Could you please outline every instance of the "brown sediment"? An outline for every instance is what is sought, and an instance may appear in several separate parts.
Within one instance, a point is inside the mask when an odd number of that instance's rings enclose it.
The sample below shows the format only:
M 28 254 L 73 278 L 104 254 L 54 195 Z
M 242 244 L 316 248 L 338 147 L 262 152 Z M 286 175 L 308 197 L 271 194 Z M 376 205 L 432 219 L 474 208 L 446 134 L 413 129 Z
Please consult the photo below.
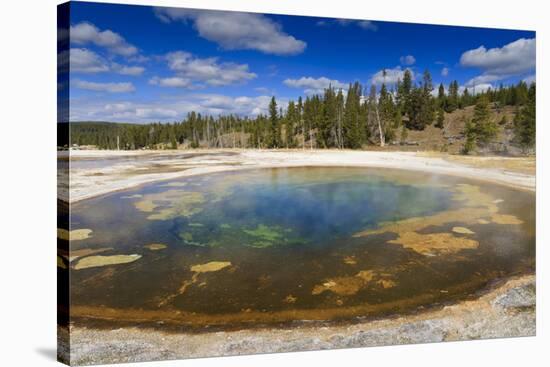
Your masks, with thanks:
M 75 320 L 80 318 L 85 319 L 89 322 L 94 320 L 100 321 L 109 321 L 110 328 L 114 324 L 135 324 L 145 326 L 156 327 L 159 321 L 163 322 L 162 329 L 168 331 L 173 327 L 187 327 L 200 329 L 206 326 L 226 328 L 254 327 L 258 324 L 264 323 L 283 324 L 290 321 L 301 320 L 324 321 L 350 319 L 358 316 L 371 317 L 403 313 L 413 313 L 421 306 L 432 303 L 439 297 L 431 293 L 424 293 L 404 299 L 375 304 L 365 303 L 359 305 L 304 309 L 300 308 L 267 312 L 259 310 L 249 310 L 245 312 L 223 313 L 200 313 L 181 310 L 176 311 L 172 308 L 148 309 L 126 308 L 114 308 L 103 306 L 95 306 L 73 305 L 71 309 L 71 317 Z M 457 295 L 446 298 L 448 302 L 468 298 L 468 294 L 463 291 L 470 289 L 476 289 L 488 283 L 486 279 L 473 279 L 462 284 L 445 288 L 449 295 Z
M 277 327 L 253 325 L 254 329 L 242 329 L 211 332 L 200 332 L 184 331 L 180 328 L 174 330 L 131 327 L 88 328 L 79 326 L 78 322 L 71 326 L 71 362 L 78 364 L 89 364 L 131 362 L 171 358 L 169 359 L 259 353 L 288 352 L 318 349 L 361 347 L 381 345 L 466 340 L 500 337 L 514 337 L 535 335 L 535 312 L 533 307 L 516 310 L 512 307 L 503 307 L 499 299 L 535 286 L 535 275 L 526 275 L 518 278 L 513 278 L 488 289 L 475 298 L 454 304 L 413 313 L 351 323 L 323 323 L 321 328 L 317 323 L 294 323 Z M 69 335 L 65 329 L 59 328 L 62 335 Z M 90 354 L 90 344 L 94 344 L 94 353 Z M 96 340 L 101 340 L 103 344 L 97 345 Z M 251 310 L 243 310 L 243 315 Z
M 136 254 L 132 254 L 130 255 L 123 255 L 101 256 L 103 255 L 91 256 L 85 257 L 80 260 L 74 265 L 73 269 L 77 270 L 95 267 L 98 267 L 112 265 L 124 264 L 136 261 L 143 256 Z
M 397 285 L 396 282 L 393 281 L 388 279 L 381 279 L 377 281 L 377 284 L 381 286 L 382 288 L 386 289 L 394 287 Z
M 409 231 L 411 232 L 403 232 L 399 233 L 399 237 L 396 239 L 388 241 L 388 243 L 399 244 L 405 248 L 409 248 L 418 253 L 425 255 L 433 255 L 450 254 L 458 252 L 464 249 L 476 249 L 479 245 L 480 242 L 463 237 L 457 237 L 450 233 L 441 233 L 419 234 L 420 233 Z
M 203 273 L 214 272 L 219 271 L 230 266 L 231 266 L 231 262 L 225 261 L 214 261 L 203 264 L 199 264 L 191 266 L 190 269 L 194 274 L 190 280 L 185 280 L 180 287 L 176 293 L 164 297 L 158 302 L 158 306 L 161 307 L 169 303 L 176 297 L 180 295 L 184 294 L 188 287 L 196 283 L 197 283 L 199 275 Z
M 289 296 L 285 297 L 284 302 L 289 304 L 293 304 L 297 301 L 297 297 L 295 297 L 292 295 L 287 295 Z
M 362 270 L 353 276 L 329 278 L 323 283 L 314 287 L 312 291 L 312 295 L 318 295 L 326 291 L 329 291 L 342 296 L 347 296 L 354 295 L 362 289 L 374 284 L 379 285 L 385 288 L 393 287 L 397 284 L 388 278 L 392 275 L 386 273 L 382 273 L 372 270 Z

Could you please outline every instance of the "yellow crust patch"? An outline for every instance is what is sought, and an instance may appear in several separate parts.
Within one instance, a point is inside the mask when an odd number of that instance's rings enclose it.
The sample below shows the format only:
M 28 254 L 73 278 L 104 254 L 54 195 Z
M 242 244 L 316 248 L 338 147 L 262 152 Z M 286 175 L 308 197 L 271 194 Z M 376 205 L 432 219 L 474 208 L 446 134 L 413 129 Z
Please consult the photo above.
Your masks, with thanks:
M 354 295 L 359 291 L 364 288 L 371 286 L 386 288 L 390 288 L 396 285 L 394 281 L 390 279 L 390 275 L 385 273 L 384 274 L 371 270 L 363 270 L 353 276 L 341 277 L 337 277 L 328 279 L 323 283 L 315 286 L 312 291 L 312 295 L 318 295 L 326 291 L 329 291 L 342 296 L 349 296 Z
M 297 297 L 295 297 L 292 295 L 288 295 L 284 300 L 284 302 L 289 304 L 293 304 L 297 301 Z
M 119 255 L 105 256 L 99 255 L 86 257 L 78 261 L 74 268 L 76 270 L 84 269 L 88 268 L 122 264 L 134 262 L 143 256 L 136 254 L 132 254 L 130 255 Z
M 402 245 L 405 248 L 409 248 L 418 253 L 429 256 L 455 253 L 464 249 L 474 249 L 479 246 L 479 242 L 463 237 L 457 237 L 450 233 L 441 233 L 421 234 L 414 232 L 405 232 L 400 234 L 397 239 L 388 241 L 390 243 Z
M 223 269 L 232 265 L 231 262 L 225 261 L 214 261 L 203 264 L 199 264 L 191 266 L 190 269 L 194 273 L 190 280 L 183 281 L 180 287 L 176 293 L 167 296 L 161 299 L 158 304 L 159 307 L 165 306 L 178 296 L 184 294 L 189 286 L 191 286 L 197 283 L 199 279 L 200 274 L 210 272 L 214 272 L 219 271 Z
M 478 241 L 455 236 L 451 233 L 442 233 L 420 234 L 417 233 L 431 226 L 439 226 L 456 222 L 467 224 L 486 224 L 490 223 L 486 218 L 490 218 L 493 223 L 500 224 L 520 224 L 524 222 L 512 215 L 498 214 L 499 209 L 497 205 L 498 201 L 491 196 L 482 192 L 478 186 L 467 184 L 459 184 L 451 188 L 454 192 L 452 199 L 456 201 L 461 201 L 464 207 L 445 211 L 430 216 L 409 218 L 392 222 L 380 222 L 378 228 L 366 230 L 355 234 L 354 237 L 360 237 L 391 232 L 398 235 L 397 239 L 388 241 L 388 243 L 398 244 L 427 256 L 455 253 L 464 249 L 473 249 L 479 246 Z M 454 227 L 452 232 L 463 234 L 475 234 L 471 230 L 465 227 Z
M 348 265 L 353 265 L 357 264 L 357 260 L 356 260 L 355 256 L 346 256 L 345 258 L 344 256 L 343 262 Z
M 100 248 L 94 249 L 84 248 L 86 249 L 70 250 L 68 259 L 71 262 L 79 258 L 99 253 L 111 250 L 114 248 Z
M 190 270 L 196 273 L 200 273 L 213 272 L 221 270 L 227 267 L 231 266 L 231 262 L 225 261 L 214 261 L 203 264 L 199 264 L 191 266 Z
M 155 243 L 151 244 L 148 244 L 144 246 L 146 248 L 152 251 L 156 251 L 164 249 L 167 247 L 165 244 Z
M 518 225 L 523 223 L 524 222 L 515 216 L 511 215 L 497 214 L 495 214 L 491 216 L 491 218 L 492 222 L 497 224 L 512 225 Z
M 78 229 L 70 231 L 63 229 L 58 228 L 57 231 L 57 237 L 62 240 L 72 241 L 83 240 L 89 238 L 92 231 L 91 229 Z
M 465 227 L 453 227 L 452 230 L 452 232 L 460 234 L 475 234 L 475 232 L 474 232 L 469 229 Z
M 169 190 L 159 193 L 145 195 L 142 199 L 134 203 L 135 208 L 146 213 L 151 213 L 147 218 L 151 220 L 167 220 L 182 216 L 189 217 L 203 210 L 200 204 L 204 203 L 205 199 L 203 194 L 199 192 L 194 192 L 179 190 Z

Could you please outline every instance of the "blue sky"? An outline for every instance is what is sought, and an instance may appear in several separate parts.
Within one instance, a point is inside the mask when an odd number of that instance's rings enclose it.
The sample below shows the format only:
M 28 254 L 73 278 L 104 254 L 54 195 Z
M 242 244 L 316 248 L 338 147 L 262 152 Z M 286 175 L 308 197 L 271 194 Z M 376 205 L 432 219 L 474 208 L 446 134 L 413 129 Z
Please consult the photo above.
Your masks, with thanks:
M 252 116 L 265 112 L 272 94 L 283 104 L 292 99 L 321 91 L 329 85 L 345 88 L 349 82 L 359 81 L 365 86 L 386 82 L 390 88 L 406 69 L 410 69 L 419 82 L 424 69 L 430 69 L 435 85 L 442 82 L 446 85 L 455 78 L 463 88 L 480 90 L 521 80 L 535 80 L 535 32 L 510 30 L 475 28 L 263 14 L 205 11 L 187 9 L 72 2 L 70 34 L 70 121 L 95 120 L 142 123 L 156 121 L 180 121 L 191 110 L 207 114 L 235 114 Z M 382 78 L 382 69 L 387 71 L 386 79 Z

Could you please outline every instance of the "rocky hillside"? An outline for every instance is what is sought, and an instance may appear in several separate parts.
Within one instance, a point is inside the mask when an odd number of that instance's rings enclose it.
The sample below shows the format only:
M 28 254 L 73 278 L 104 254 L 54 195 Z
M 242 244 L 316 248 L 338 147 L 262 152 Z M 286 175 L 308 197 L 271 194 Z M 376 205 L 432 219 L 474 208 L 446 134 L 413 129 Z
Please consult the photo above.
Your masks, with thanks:
M 460 153 L 464 145 L 465 137 L 464 132 L 466 121 L 470 120 L 473 116 L 474 110 L 474 106 L 470 106 L 463 109 L 453 111 L 452 113 L 445 113 L 444 129 L 434 127 L 434 124 L 428 126 L 422 131 L 408 130 L 404 141 L 400 140 L 400 131 L 396 134 L 396 138 L 387 149 L 395 150 L 428 151 L 440 151 L 455 154 Z M 491 117 L 497 123 L 499 130 L 498 135 L 494 142 L 485 147 L 476 149 L 478 154 L 489 154 L 520 155 L 524 153 L 517 147 L 512 144 L 513 134 L 513 122 L 515 114 L 515 107 L 508 106 L 498 109 L 493 105 L 491 108 Z

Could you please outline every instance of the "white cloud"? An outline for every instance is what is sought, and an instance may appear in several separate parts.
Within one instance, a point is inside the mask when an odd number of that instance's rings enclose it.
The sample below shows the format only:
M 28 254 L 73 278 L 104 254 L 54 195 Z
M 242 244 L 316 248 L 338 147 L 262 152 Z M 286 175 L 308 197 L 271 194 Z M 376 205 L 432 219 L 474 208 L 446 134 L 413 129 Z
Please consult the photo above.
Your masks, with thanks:
M 460 86 L 458 90 L 459 94 L 462 94 L 467 87 L 469 93 L 473 95 L 476 95 L 484 92 L 488 90 L 489 89 L 494 89 L 493 85 L 489 83 L 480 83 L 482 84 L 472 85 L 468 85 Z
M 356 24 L 358 26 L 361 28 L 368 30 L 376 31 L 378 30 L 378 26 L 373 22 L 371 21 L 365 20 L 363 21 L 357 21 Z
M 92 73 L 96 73 L 109 71 L 109 66 L 106 60 L 94 52 L 84 48 L 71 48 L 69 57 L 70 61 L 70 72 Z
M 179 21 L 191 21 L 201 37 L 219 44 L 222 48 L 230 50 L 247 49 L 260 51 L 267 54 L 284 55 L 292 55 L 302 53 L 307 46 L 305 42 L 285 33 L 280 25 L 263 15 L 259 14 L 223 11 L 198 10 L 175 8 L 155 8 L 155 15 L 164 22 Z
M 226 115 L 231 114 L 243 116 L 255 116 L 268 113 L 268 107 L 271 100 L 271 96 L 264 95 L 252 97 L 246 96 L 241 96 L 235 97 L 213 94 L 200 94 L 194 96 L 197 104 L 199 105 L 199 110 L 206 114 L 217 115 L 221 114 Z M 277 101 L 279 107 L 284 107 L 288 102 L 288 98 L 278 98 Z
M 450 69 L 447 67 L 443 67 L 441 70 L 441 76 L 445 77 L 448 76 Z
M 536 74 L 531 74 L 533 75 L 530 75 L 524 78 L 523 81 L 529 85 L 530 84 L 536 82 Z
M 70 38 L 71 42 L 78 45 L 93 44 L 108 49 L 111 53 L 124 56 L 131 56 L 137 54 L 138 51 L 136 47 L 130 44 L 120 35 L 110 30 L 101 30 L 91 23 L 82 22 L 70 27 Z
M 124 65 L 114 62 L 109 62 L 98 54 L 86 48 L 71 48 L 70 50 L 66 50 L 59 53 L 58 56 L 60 70 L 67 72 L 67 67 L 70 61 L 70 71 L 74 73 L 90 73 L 115 72 L 119 74 L 135 76 L 141 75 L 145 70 L 145 68 L 140 66 L 134 66 Z
M 486 49 L 483 45 L 476 49 L 470 50 L 463 53 L 460 59 L 461 66 L 480 68 L 489 74 L 495 74 L 499 75 L 506 74 L 520 74 L 534 69 L 536 64 L 536 46 L 535 39 L 529 39 L 521 38 L 500 48 Z
M 135 88 L 132 83 L 127 82 L 113 83 L 103 83 L 93 82 L 76 79 L 71 82 L 71 85 L 73 85 L 77 88 L 87 90 L 101 92 L 115 93 L 119 93 L 134 92 Z
M 500 48 L 495 48 L 487 49 L 483 46 L 464 52 L 460 59 L 460 64 L 465 67 L 471 67 L 481 69 L 483 73 L 467 82 L 466 85 L 485 84 L 534 71 L 536 66 L 536 43 L 535 38 L 529 39 L 521 38 Z
M 465 86 L 471 87 L 474 86 L 481 84 L 485 84 L 497 81 L 503 78 L 502 77 L 502 76 L 491 74 L 483 74 L 472 78 L 465 83 Z
M 365 20 L 342 19 L 341 19 L 336 19 L 336 23 L 343 26 L 354 25 L 364 29 L 375 31 L 378 29 L 377 25 L 371 21 Z
M 178 77 L 172 77 L 164 78 L 154 77 L 149 80 L 149 84 L 156 85 L 163 87 L 189 88 L 193 87 L 192 86 L 192 83 L 190 79 L 186 78 Z
M 94 113 L 101 113 L 111 121 L 126 121 L 130 122 L 139 121 L 154 121 L 167 119 L 172 120 L 178 117 L 178 113 L 176 110 L 159 106 L 142 104 L 138 104 L 131 102 L 121 102 L 119 103 L 109 103 L 104 105 L 102 111 L 94 111 Z
M 383 69 L 372 75 L 371 80 L 372 84 L 380 85 L 384 83 L 387 85 L 395 85 L 400 79 L 402 82 L 405 70 L 409 70 L 411 73 L 412 80 L 416 79 L 415 78 L 415 73 L 410 69 L 403 69 L 399 66 L 391 69 Z M 384 77 L 384 70 L 387 73 Z
M 135 56 L 128 58 L 128 61 L 138 63 L 144 63 L 150 60 L 150 57 L 142 55 L 138 55 L 136 56 Z
M 327 26 L 335 24 L 346 27 L 347 26 L 354 25 L 366 30 L 374 31 L 378 31 L 378 26 L 374 22 L 367 20 L 363 20 L 345 19 L 342 18 L 333 20 L 331 19 L 321 20 L 316 23 L 319 26 Z
M 412 55 L 406 55 L 400 57 L 400 62 L 402 65 L 406 65 L 409 66 L 415 64 L 416 60 L 414 56 Z
M 298 79 L 287 79 L 282 82 L 287 86 L 294 88 L 302 88 L 306 94 L 310 95 L 317 94 L 321 94 L 330 86 L 337 89 L 347 89 L 347 84 L 334 79 L 330 79 L 326 77 L 312 78 L 314 77 L 302 77 Z
M 218 58 L 213 57 L 209 58 L 199 58 L 194 56 L 190 53 L 183 51 L 170 52 L 165 57 L 169 68 L 176 73 L 181 80 L 186 79 L 203 83 L 212 86 L 222 86 L 241 83 L 256 78 L 256 74 L 249 71 L 247 64 L 240 64 L 224 62 L 222 63 L 218 62 Z M 190 88 L 193 85 L 189 84 Z
M 266 87 L 258 87 L 253 89 L 259 93 L 269 95 L 275 94 L 272 90 Z
M 112 69 L 118 73 L 122 75 L 138 76 L 142 74 L 145 70 L 145 68 L 140 66 L 135 66 L 121 65 L 117 63 L 112 63 Z
M 255 116 L 259 114 L 267 114 L 269 103 L 272 97 L 263 95 L 254 97 L 244 96 L 233 97 L 215 94 L 190 94 L 192 95 L 179 96 L 147 102 L 119 101 L 121 102 L 101 101 L 97 99 L 77 98 L 70 100 L 70 121 L 82 121 L 86 120 L 143 123 L 156 121 L 169 122 L 183 120 L 188 112 L 195 111 L 205 115 L 228 115 Z M 277 101 L 280 106 L 286 106 L 288 99 L 278 97 Z

